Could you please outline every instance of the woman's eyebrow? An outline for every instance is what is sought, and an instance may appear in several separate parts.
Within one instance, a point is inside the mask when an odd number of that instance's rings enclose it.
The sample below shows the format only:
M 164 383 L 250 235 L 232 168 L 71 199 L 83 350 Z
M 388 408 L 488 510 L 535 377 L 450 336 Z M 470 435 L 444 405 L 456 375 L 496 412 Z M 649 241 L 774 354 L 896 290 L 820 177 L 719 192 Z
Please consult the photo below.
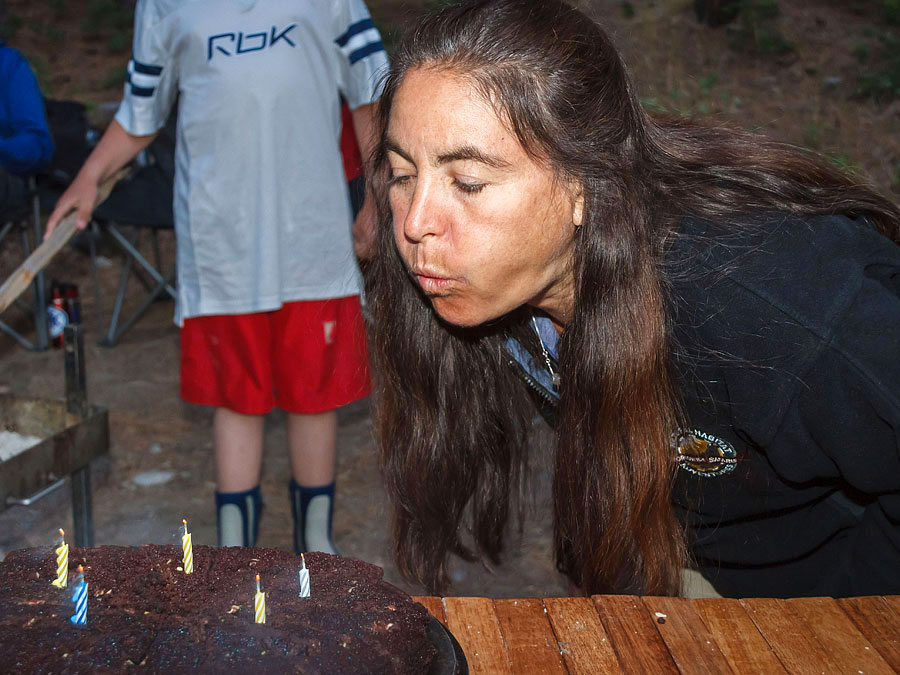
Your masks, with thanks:
M 389 152 L 391 152 L 398 155 L 410 163 L 415 164 L 410 156 L 401 148 L 397 142 L 389 137 L 385 139 L 385 149 Z
M 469 145 L 465 145 L 446 153 L 437 156 L 436 167 L 454 161 L 464 160 L 465 161 L 473 161 L 498 169 L 506 169 L 511 167 L 510 163 L 496 156 L 486 154 L 476 147 Z
M 433 165 L 438 166 L 455 161 L 474 161 L 496 169 L 507 169 L 511 167 L 510 163 L 498 157 L 484 153 L 476 147 L 469 145 L 465 145 L 442 154 L 438 156 Z M 416 164 L 407 152 L 403 150 L 395 140 L 389 137 L 385 141 L 385 149 L 389 152 L 395 153 L 412 164 Z

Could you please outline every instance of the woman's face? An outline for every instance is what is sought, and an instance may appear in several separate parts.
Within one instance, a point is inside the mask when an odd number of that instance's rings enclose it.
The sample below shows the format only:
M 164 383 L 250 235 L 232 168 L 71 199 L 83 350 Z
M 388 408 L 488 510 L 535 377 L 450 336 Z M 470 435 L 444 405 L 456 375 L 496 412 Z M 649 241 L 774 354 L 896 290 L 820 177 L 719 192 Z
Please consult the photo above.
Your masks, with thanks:
M 410 272 L 442 318 L 456 325 L 472 326 L 495 319 L 526 303 L 547 311 L 559 325 L 566 325 L 571 315 L 573 300 L 572 260 L 575 228 L 581 218 L 581 199 L 576 188 L 559 180 L 551 169 L 532 159 L 493 109 L 465 77 L 437 69 L 419 68 L 407 72 L 395 96 L 388 127 L 387 147 L 392 176 L 389 191 L 396 245 Z

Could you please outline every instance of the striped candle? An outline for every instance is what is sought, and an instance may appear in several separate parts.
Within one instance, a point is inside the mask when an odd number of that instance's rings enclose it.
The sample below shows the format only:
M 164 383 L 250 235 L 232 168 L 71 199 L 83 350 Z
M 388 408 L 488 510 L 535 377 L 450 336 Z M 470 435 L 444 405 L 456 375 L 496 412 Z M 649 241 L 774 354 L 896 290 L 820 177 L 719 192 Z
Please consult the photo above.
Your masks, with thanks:
M 256 588 L 257 588 L 254 600 L 255 610 L 255 623 L 262 624 L 266 623 L 266 608 L 265 593 L 261 591 L 259 573 L 256 576 Z
M 299 597 L 304 598 L 310 597 L 310 579 L 309 570 L 306 568 L 304 555 L 301 552 L 301 561 L 302 567 L 298 570 L 299 584 Z
M 57 573 L 56 578 L 51 583 L 58 588 L 64 588 L 67 586 L 68 566 L 68 556 L 69 548 L 64 538 L 64 530 L 59 528 L 60 540 L 60 544 L 55 550 L 57 558 Z
M 182 536 L 183 556 L 183 567 L 185 574 L 191 574 L 193 570 L 192 541 L 191 536 L 187 529 L 187 521 L 183 519 L 183 526 L 184 532 Z
M 73 594 L 73 601 L 75 604 L 75 614 L 70 619 L 71 623 L 77 625 L 86 625 L 87 615 L 88 586 L 83 577 L 83 568 L 80 564 L 78 569 L 79 573 L 76 582 L 75 590 Z

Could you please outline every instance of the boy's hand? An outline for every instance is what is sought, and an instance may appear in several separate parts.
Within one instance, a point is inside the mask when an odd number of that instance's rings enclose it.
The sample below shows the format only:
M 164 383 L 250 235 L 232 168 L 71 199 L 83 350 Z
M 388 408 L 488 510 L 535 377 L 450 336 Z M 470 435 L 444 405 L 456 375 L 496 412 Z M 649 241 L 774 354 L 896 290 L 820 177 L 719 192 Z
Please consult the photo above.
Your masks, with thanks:
M 80 230 L 84 229 L 89 221 L 97 198 L 98 187 L 96 179 L 80 173 L 59 199 L 47 222 L 44 240 L 46 240 L 62 219 L 72 211 L 76 211 L 76 228 Z
M 45 241 L 62 220 L 72 211 L 76 212 L 76 229 L 84 229 L 89 221 L 98 198 L 99 187 L 101 183 L 111 189 L 115 181 L 109 182 L 110 178 L 126 165 L 142 150 L 149 146 L 156 137 L 158 132 L 143 136 L 134 136 L 127 132 L 117 121 L 113 120 L 71 184 L 58 201 L 48 221 L 44 237 Z

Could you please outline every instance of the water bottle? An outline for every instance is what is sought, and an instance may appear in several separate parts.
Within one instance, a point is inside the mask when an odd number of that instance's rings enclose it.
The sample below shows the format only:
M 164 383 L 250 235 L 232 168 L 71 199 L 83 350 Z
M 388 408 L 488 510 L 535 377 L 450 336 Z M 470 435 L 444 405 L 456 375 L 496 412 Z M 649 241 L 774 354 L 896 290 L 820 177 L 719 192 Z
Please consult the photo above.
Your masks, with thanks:
M 62 348 L 64 341 L 63 333 L 65 328 L 69 321 L 69 317 L 66 311 L 65 303 L 61 286 L 58 282 L 54 281 L 51 286 L 51 298 L 50 303 L 47 308 L 48 330 L 54 348 Z

